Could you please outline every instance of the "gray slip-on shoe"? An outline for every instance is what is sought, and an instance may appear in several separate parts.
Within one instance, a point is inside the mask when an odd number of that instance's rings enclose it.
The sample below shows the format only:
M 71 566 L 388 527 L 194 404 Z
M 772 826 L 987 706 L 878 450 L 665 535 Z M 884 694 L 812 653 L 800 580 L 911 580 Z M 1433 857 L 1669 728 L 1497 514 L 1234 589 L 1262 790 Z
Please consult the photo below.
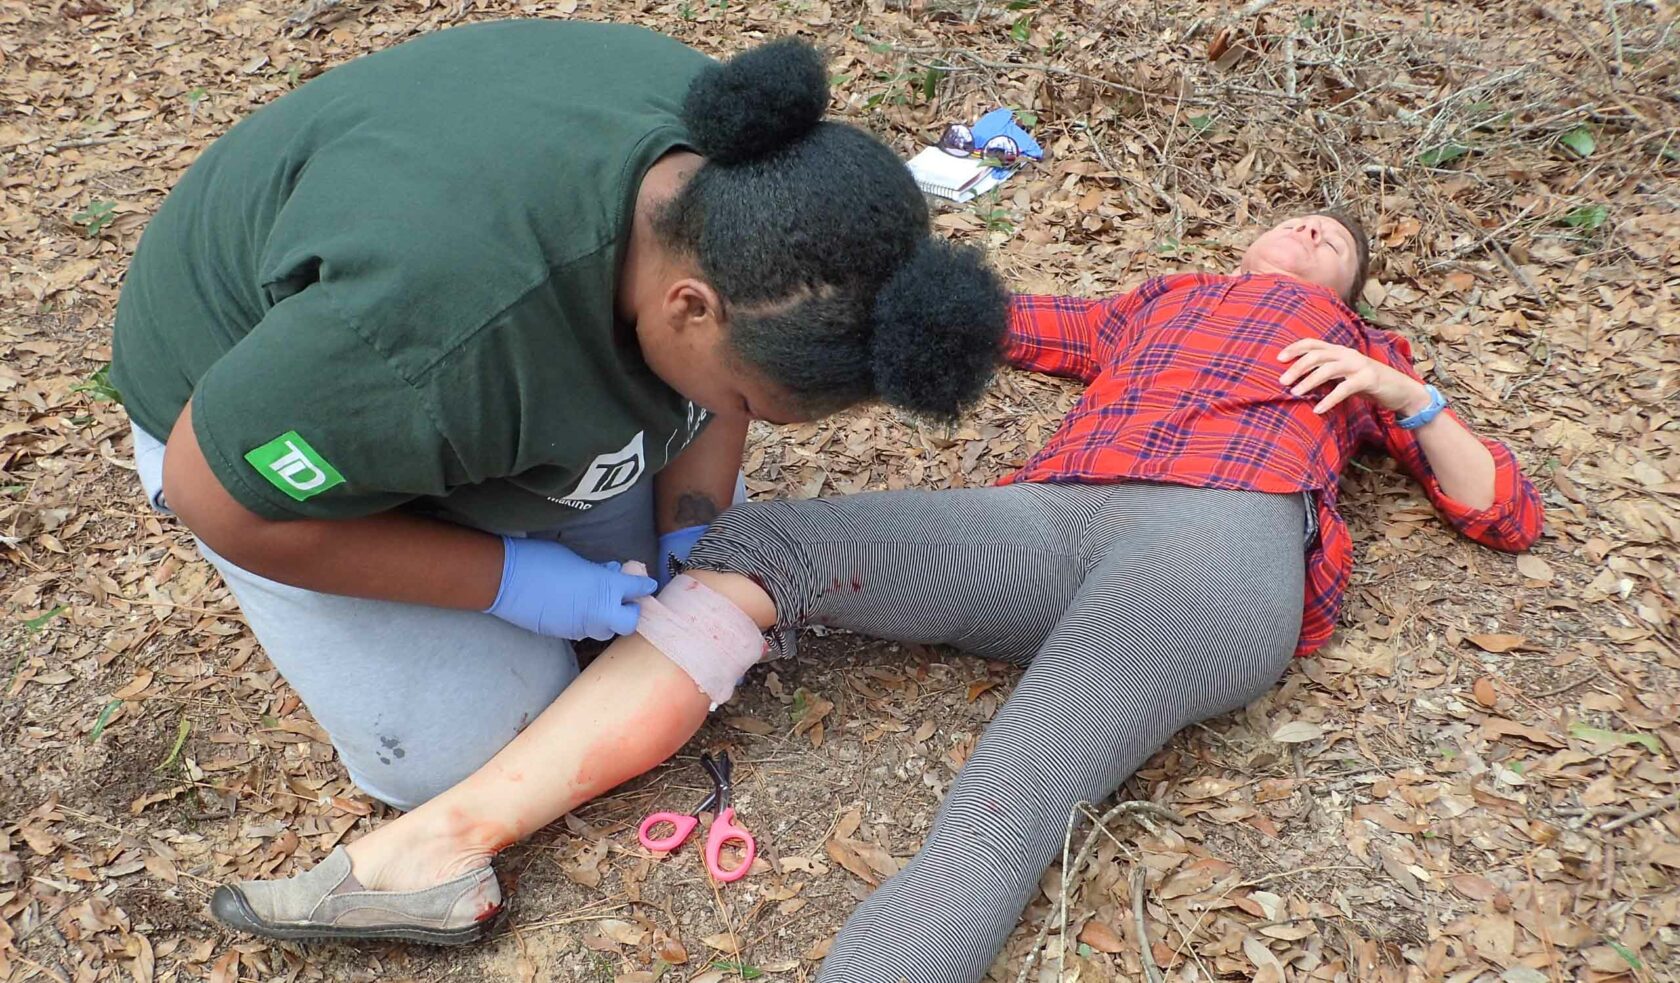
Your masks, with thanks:
M 487 866 L 428 889 L 406 892 L 367 890 L 354 878 L 348 853 L 340 846 L 313 869 L 287 879 L 247 881 L 216 888 L 209 906 L 214 917 L 229 927 L 255 935 L 284 940 L 403 940 L 435 945 L 459 945 L 477 940 L 501 907 L 501 892 L 493 870 Z

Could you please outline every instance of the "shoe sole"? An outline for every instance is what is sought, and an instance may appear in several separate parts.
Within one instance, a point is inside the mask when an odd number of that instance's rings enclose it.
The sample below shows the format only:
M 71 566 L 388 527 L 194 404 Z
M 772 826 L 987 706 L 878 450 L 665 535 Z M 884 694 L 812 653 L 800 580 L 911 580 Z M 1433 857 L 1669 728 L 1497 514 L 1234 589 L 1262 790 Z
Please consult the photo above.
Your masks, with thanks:
M 490 921 L 452 929 L 434 929 L 421 926 L 396 925 L 364 927 L 338 927 L 321 924 L 276 924 L 265 921 L 255 914 L 244 895 L 236 887 L 220 886 L 213 893 L 210 904 L 211 915 L 230 928 L 250 934 L 285 941 L 405 941 L 434 946 L 458 946 L 478 941 L 485 933 Z

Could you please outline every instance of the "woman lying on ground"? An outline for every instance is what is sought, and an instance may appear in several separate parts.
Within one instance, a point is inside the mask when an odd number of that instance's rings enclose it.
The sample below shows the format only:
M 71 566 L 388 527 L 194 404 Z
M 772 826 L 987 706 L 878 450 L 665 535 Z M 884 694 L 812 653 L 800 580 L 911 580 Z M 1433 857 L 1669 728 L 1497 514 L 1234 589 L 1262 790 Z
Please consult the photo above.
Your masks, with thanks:
M 758 629 L 819 624 L 906 642 L 939 643 L 1027 666 L 1022 679 L 969 757 L 916 857 L 851 916 L 817 977 L 830 983 L 954 983 L 981 979 L 1057 851 L 1072 807 L 1106 798 L 1181 726 L 1238 708 L 1271 688 L 1292 658 L 1322 646 L 1333 630 L 1352 563 L 1350 536 L 1336 508 L 1340 472 L 1359 447 L 1381 444 L 1403 464 L 1450 523 L 1477 542 L 1512 551 L 1528 548 L 1542 528 L 1540 500 L 1504 445 L 1474 437 L 1413 372 L 1404 340 L 1367 327 L 1348 308 L 1364 278 L 1367 245 L 1356 222 L 1323 214 L 1289 220 L 1258 237 L 1235 276 L 1184 274 L 1157 278 L 1118 298 L 1017 297 L 1007 355 L 1015 365 L 1087 381 L 1088 392 L 1046 447 L 1000 487 L 741 504 L 720 515 L 690 555 L 690 571 L 645 607 L 639 634 L 617 640 L 534 724 L 471 778 L 294 879 L 220 888 L 213 909 L 231 925 L 270 936 L 464 939 L 501 900 L 489 863 L 493 853 L 676 752 L 760 650 Z

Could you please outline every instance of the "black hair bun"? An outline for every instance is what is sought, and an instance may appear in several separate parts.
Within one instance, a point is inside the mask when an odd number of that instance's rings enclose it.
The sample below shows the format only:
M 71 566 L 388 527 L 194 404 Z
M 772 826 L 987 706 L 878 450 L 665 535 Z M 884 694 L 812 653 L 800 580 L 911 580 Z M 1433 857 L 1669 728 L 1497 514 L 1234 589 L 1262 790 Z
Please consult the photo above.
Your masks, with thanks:
M 709 67 L 691 83 L 681 115 L 696 148 L 707 159 L 727 166 L 762 158 L 800 139 L 820 123 L 830 100 L 824 59 L 812 45 L 794 38 L 784 38 L 740 53 L 723 64 Z
M 876 393 L 889 404 L 934 417 L 951 418 L 982 395 L 998 362 L 1007 326 L 1008 295 L 1004 287 L 978 250 L 928 235 L 905 264 L 884 285 L 876 296 L 871 361 Z

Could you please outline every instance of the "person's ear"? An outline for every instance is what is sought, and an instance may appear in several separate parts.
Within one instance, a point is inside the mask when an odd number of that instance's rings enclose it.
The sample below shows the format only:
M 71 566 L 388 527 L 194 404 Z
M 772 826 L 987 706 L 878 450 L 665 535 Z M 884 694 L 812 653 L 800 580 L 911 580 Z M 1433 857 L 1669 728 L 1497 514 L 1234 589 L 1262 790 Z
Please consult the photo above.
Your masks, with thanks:
M 721 297 L 709 283 L 697 278 L 685 278 L 674 281 L 667 289 L 665 307 L 669 324 L 675 334 L 709 336 L 719 334 L 723 328 L 724 314 Z

